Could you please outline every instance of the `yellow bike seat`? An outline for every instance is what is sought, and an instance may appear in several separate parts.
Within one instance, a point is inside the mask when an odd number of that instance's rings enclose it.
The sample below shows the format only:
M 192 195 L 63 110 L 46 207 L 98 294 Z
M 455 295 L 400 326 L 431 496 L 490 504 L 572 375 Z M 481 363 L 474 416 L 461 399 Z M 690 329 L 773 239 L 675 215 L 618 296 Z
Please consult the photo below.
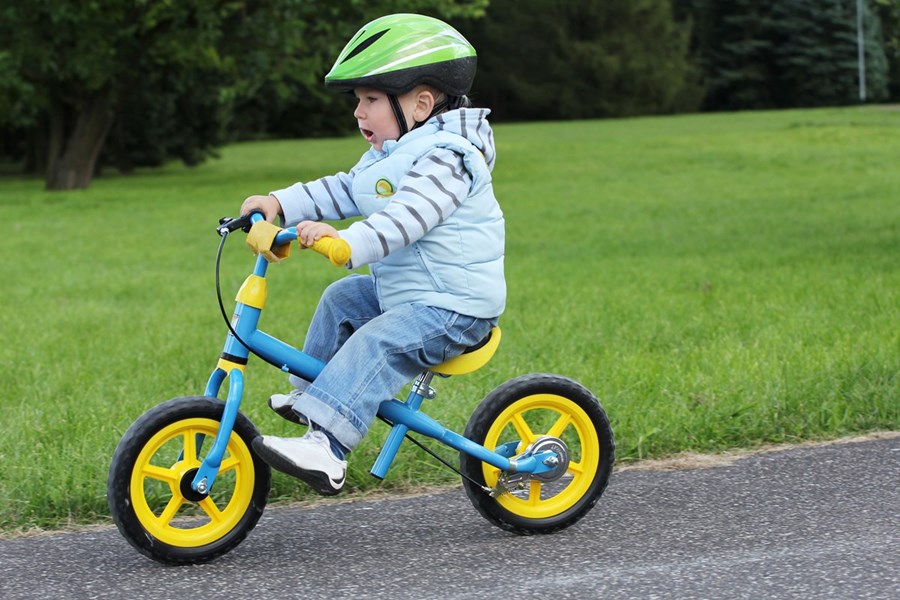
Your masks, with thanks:
M 481 344 L 445 362 L 430 368 L 429 370 L 439 375 L 447 376 L 468 374 L 477 370 L 489 362 L 498 348 L 501 338 L 501 329 L 496 325 Z

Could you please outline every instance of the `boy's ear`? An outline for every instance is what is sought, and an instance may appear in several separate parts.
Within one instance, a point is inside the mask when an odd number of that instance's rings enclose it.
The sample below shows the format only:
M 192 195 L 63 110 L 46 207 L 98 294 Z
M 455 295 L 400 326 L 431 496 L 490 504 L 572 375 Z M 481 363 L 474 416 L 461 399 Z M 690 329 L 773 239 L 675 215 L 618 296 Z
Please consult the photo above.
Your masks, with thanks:
M 422 89 L 416 95 L 416 100 L 413 111 L 414 121 L 418 123 L 427 119 L 430 115 L 436 103 L 434 95 L 429 89 Z

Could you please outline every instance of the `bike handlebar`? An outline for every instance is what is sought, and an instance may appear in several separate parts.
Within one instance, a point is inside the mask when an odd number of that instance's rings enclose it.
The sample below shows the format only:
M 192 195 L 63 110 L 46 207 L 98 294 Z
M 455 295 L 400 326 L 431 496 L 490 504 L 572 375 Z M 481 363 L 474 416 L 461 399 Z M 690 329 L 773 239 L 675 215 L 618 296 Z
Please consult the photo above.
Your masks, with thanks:
M 348 263 L 351 257 L 351 250 L 349 244 L 344 240 L 339 238 L 323 237 L 314 242 L 312 246 L 307 246 L 299 241 L 296 227 L 290 227 L 282 230 L 278 233 L 272 243 L 273 247 L 291 243 L 296 239 L 303 248 L 309 248 L 329 259 L 332 264 L 339 267 L 344 266 Z M 236 219 L 224 218 L 220 220 L 220 225 L 217 231 L 223 236 L 238 229 L 248 232 L 253 224 L 265 218 L 261 211 L 255 210 Z
M 314 242 L 313 245 L 308 247 L 329 259 L 332 264 L 339 267 L 345 266 L 349 261 L 351 257 L 351 250 L 349 244 L 344 240 L 339 238 L 323 237 Z M 296 239 L 296 230 L 294 228 L 294 236 Z M 306 247 L 305 245 L 301 243 L 301 246 Z

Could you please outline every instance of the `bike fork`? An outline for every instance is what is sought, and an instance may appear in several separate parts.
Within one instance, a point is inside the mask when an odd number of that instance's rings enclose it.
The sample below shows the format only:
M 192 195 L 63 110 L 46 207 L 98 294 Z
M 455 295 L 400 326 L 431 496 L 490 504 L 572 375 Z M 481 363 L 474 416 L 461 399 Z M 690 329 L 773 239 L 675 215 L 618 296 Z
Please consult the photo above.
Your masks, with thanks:
M 201 494 L 208 494 L 212 487 L 218 474 L 237 416 L 239 409 L 244 387 L 243 372 L 242 368 L 232 368 L 228 373 L 220 365 L 211 376 L 205 392 L 206 396 L 216 398 L 226 375 L 229 379 L 229 390 L 223 415 L 212 447 L 203 460 L 191 484 L 192 489 Z

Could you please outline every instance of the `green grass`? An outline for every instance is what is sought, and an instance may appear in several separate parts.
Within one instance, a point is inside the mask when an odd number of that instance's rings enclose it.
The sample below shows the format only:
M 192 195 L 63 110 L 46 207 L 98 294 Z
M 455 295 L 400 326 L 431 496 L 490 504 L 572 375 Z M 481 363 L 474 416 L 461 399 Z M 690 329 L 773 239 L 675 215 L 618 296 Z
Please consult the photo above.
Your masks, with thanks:
M 897 428 L 900 416 L 900 113 L 894 106 L 497 126 L 496 191 L 507 217 L 507 273 L 510 293 L 501 348 L 491 365 L 470 376 L 441 381 L 431 414 L 459 431 L 478 400 L 507 378 L 533 371 L 558 372 L 582 381 L 602 399 L 615 428 L 620 462 L 688 450 L 707 452 Z M 234 214 L 243 197 L 349 167 L 364 149 L 359 138 L 336 140 L 260 142 L 226 147 L 221 159 L 192 170 L 173 164 L 163 169 L 98 179 L 88 191 L 46 193 L 39 179 L 0 178 L 0 311 L 0 440 L 0 531 L 106 520 L 105 477 L 114 447 L 129 424 L 148 408 L 168 398 L 201 393 L 225 336 L 213 289 L 214 227 L 219 216 Z M 279 338 L 300 342 L 321 288 L 342 274 L 318 257 L 294 252 L 294 258 L 270 270 L 270 299 L 263 328 Z M 382 485 L 367 474 L 387 429 L 378 423 L 351 460 L 350 493 L 379 485 L 392 489 L 454 482 L 457 477 L 412 447 L 405 449 Z M 291 425 L 270 414 L 263 399 L 285 387 L 284 376 L 254 359 L 248 372 L 244 412 L 265 432 L 290 435 Z M 231 299 L 252 261 L 237 237 L 226 247 L 223 281 Z M 272 496 L 297 499 L 308 494 L 302 484 L 277 474 Z

